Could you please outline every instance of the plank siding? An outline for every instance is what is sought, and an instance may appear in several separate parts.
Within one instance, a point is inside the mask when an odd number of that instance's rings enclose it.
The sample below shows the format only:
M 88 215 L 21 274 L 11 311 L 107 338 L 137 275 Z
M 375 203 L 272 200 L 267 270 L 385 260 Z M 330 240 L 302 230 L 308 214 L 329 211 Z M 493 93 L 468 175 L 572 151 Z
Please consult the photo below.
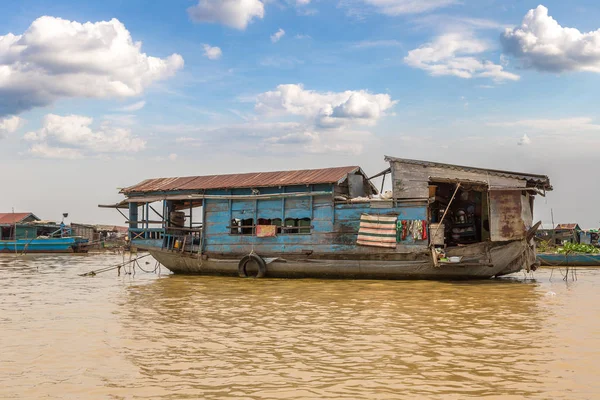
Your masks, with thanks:
M 466 171 L 430 166 L 417 165 L 392 161 L 391 163 L 392 170 L 393 188 L 394 198 L 403 199 L 427 198 L 429 182 L 432 179 L 441 179 L 473 181 L 486 183 L 493 187 L 525 187 L 527 183 L 525 179 L 518 179 Z
M 378 202 L 373 208 L 371 203 L 334 204 L 331 196 L 319 196 L 312 199 L 312 234 L 279 234 L 275 237 L 260 238 L 252 235 L 231 235 L 227 227 L 229 223 L 229 211 L 227 207 L 228 202 L 207 199 L 207 209 L 205 227 L 205 252 L 213 254 L 244 254 L 253 250 L 259 254 L 287 254 L 294 253 L 303 254 L 312 252 L 316 254 L 330 254 L 340 252 L 344 253 L 361 254 L 408 252 L 417 252 L 426 248 L 426 243 L 413 243 L 409 238 L 395 249 L 376 249 L 356 245 L 361 214 L 372 214 L 397 216 L 401 219 L 426 219 L 426 205 L 418 206 L 413 203 L 405 205 L 400 204 L 383 209 Z M 285 199 L 285 218 L 311 218 L 310 197 Z M 259 200 L 257 218 L 280 218 L 282 214 L 281 208 L 283 203 L 279 200 Z M 242 215 L 247 218 L 253 214 L 254 204 L 251 200 L 232 200 L 232 215 L 246 211 Z M 245 206 L 251 209 L 242 210 Z

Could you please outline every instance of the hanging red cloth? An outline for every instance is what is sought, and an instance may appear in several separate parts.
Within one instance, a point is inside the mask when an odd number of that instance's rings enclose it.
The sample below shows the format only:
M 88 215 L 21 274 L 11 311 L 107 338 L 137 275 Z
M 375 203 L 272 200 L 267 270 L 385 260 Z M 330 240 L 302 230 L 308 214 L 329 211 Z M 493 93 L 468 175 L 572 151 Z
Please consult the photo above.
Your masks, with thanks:
M 422 238 L 423 240 L 427 240 L 428 239 L 427 230 L 427 222 L 426 220 L 422 220 Z

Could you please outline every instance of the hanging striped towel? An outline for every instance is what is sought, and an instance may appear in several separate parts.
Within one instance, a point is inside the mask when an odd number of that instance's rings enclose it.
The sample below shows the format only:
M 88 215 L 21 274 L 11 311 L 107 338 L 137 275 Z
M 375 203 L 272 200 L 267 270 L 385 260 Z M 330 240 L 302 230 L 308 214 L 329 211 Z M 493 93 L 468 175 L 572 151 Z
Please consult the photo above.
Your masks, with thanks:
M 357 244 L 361 245 L 378 247 L 395 248 L 396 246 L 396 225 L 397 217 L 393 216 L 380 216 L 376 215 L 362 214 L 360 220 L 360 227 L 358 235 Z

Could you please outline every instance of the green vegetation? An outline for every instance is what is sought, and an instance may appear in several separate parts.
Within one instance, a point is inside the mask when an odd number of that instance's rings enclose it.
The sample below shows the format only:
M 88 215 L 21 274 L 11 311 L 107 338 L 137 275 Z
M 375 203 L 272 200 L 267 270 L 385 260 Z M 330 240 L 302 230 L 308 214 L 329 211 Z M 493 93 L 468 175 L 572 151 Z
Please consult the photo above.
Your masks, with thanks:
M 596 254 L 600 253 L 600 249 L 597 248 L 591 245 L 581 244 L 567 243 L 562 247 L 558 248 L 557 252 L 560 254 L 580 253 L 589 254 Z

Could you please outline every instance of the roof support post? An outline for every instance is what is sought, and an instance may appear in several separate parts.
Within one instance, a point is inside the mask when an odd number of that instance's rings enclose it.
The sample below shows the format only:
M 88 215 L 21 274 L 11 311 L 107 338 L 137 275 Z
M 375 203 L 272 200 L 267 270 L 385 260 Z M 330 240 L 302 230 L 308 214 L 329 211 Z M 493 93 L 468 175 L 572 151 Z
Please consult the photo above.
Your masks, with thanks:
M 129 227 L 133 229 L 137 229 L 138 227 L 137 220 L 138 222 L 138 204 L 133 202 L 129 204 Z

